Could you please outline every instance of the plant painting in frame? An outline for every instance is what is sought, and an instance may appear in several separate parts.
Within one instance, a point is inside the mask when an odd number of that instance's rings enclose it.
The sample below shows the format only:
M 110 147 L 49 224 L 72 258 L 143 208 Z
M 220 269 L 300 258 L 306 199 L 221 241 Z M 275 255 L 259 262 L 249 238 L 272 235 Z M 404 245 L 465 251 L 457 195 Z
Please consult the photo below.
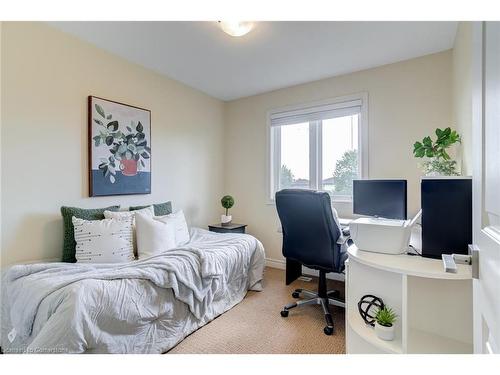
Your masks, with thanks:
M 131 194 L 151 194 L 151 114 L 148 110 L 92 96 L 88 97 L 89 126 L 89 160 L 90 164 L 89 189 L 90 196 L 126 195 Z

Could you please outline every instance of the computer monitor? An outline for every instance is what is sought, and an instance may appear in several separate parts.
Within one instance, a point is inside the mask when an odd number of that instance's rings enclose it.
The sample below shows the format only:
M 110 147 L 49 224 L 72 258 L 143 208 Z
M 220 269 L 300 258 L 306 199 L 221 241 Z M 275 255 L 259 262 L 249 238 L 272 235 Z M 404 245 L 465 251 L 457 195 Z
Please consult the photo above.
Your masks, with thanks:
M 372 216 L 390 219 L 394 219 L 407 220 L 407 180 L 384 179 L 386 180 L 353 180 L 353 214 Z

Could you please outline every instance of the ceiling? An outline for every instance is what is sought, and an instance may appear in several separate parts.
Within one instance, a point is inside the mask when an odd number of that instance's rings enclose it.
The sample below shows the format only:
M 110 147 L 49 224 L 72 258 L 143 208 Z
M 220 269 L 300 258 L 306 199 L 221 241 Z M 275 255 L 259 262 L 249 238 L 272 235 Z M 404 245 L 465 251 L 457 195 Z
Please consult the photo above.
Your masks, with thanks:
M 452 48 L 457 28 L 457 22 L 257 22 L 254 29 L 246 36 L 234 38 L 221 31 L 216 22 L 166 22 L 50 22 L 51 25 L 122 57 L 200 90 L 214 97 L 224 100 L 230 100 L 324 78 L 361 70 L 437 52 Z

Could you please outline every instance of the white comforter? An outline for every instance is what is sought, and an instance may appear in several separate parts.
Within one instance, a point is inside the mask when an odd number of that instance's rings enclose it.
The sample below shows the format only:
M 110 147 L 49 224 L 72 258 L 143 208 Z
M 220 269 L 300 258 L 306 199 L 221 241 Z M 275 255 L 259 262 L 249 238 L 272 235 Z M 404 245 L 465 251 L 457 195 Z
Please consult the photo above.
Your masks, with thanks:
M 184 246 L 147 259 L 121 264 L 84 264 L 50 263 L 12 266 L 4 272 L 2 279 L 2 310 L 1 345 L 4 352 L 67 353 L 94 352 L 121 353 L 159 353 L 167 351 L 189 334 L 241 301 L 249 289 L 260 290 L 265 258 L 262 244 L 251 235 L 231 234 L 217 234 L 200 229 L 191 229 L 191 242 Z

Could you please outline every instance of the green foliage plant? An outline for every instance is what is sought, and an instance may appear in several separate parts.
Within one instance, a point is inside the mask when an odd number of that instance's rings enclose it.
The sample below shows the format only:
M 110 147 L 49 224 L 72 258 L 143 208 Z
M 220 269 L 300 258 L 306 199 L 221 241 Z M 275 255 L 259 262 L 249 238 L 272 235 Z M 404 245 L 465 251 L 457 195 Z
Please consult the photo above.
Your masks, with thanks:
M 225 208 L 226 212 L 226 217 L 228 214 L 228 210 L 233 207 L 233 206 L 235 202 L 233 197 L 229 195 L 224 195 L 226 196 L 222 197 L 221 202 L 222 207 Z
M 397 319 L 397 315 L 392 308 L 386 306 L 383 308 L 378 310 L 375 316 L 377 323 L 381 325 L 386 327 L 390 327 L 394 324 Z
M 353 179 L 358 178 L 358 154 L 357 150 L 350 150 L 345 152 L 342 156 L 337 162 L 333 173 L 334 181 L 334 189 L 336 193 L 340 193 L 348 195 L 352 195 L 353 183 Z
M 280 188 L 286 188 L 291 187 L 295 179 L 293 174 L 290 168 L 283 164 L 281 167 L 280 172 Z
M 443 130 L 438 128 L 435 132 L 437 138 L 433 141 L 430 136 L 425 137 L 422 141 L 418 141 L 414 143 L 413 153 L 416 158 L 422 158 L 426 157 L 432 159 L 423 163 L 422 164 L 425 174 L 430 174 L 435 173 L 439 175 L 458 175 L 456 168 L 456 161 L 452 160 L 450 156 L 446 150 L 453 145 L 457 143 L 461 143 L 461 136 L 454 130 L 448 127 Z

